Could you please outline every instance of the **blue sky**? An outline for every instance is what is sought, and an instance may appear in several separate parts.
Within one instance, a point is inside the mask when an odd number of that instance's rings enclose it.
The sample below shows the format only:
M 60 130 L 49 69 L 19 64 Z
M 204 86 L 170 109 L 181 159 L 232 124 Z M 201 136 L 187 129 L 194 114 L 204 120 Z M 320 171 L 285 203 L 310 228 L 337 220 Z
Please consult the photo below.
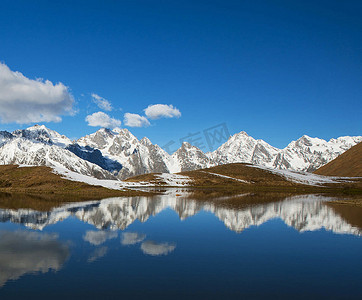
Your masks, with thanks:
M 231 134 L 243 131 L 256 138 L 260 138 L 277 147 L 283 147 L 304 134 L 327 139 L 344 135 L 362 135 L 362 1 L 352 1 L 145 1 L 0 1 L 0 61 L 12 71 L 19 71 L 28 79 L 42 78 L 56 84 L 60 82 L 74 101 L 70 114 L 68 98 L 57 103 L 68 107 L 57 107 L 47 102 L 62 120 L 58 122 L 30 122 L 37 117 L 25 119 L 27 124 L 16 124 L 23 122 L 19 116 L 5 120 L 0 110 L 0 130 L 12 130 L 40 123 L 72 138 L 76 138 L 97 131 L 97 127 L 87 126 L 86 117 L 100 111 L 119 121 L 140 139 L 146 135 L 154 143 L 162 145 L 224 122 Z M 182 116 L 150 118 L 145 115 L 144 109 L 153 104 L 166 104 L 178 109 Z M 137 114 L 148 119 L 149 124 L 143 119 L 145 127 L 127 127 L 124 122 L 124 113 Z M 93 92 L 112 104 L 112 110 L 101 109 L 92 99 Z M 20 112 L 39 106 L 23 105 L 20 99 L 16 108 Z M 5 97 L 16 97 L 8 94 L 2 97 L 0 88 L 0 109 L 6 111 Z

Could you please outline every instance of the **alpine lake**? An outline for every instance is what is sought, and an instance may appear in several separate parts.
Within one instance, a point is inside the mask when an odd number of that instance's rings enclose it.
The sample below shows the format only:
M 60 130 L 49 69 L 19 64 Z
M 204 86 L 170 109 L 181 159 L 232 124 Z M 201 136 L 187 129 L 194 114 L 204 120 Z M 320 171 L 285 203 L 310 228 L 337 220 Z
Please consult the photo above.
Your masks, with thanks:
M 305 195 L 259 194 L 248 193 L 233 195 L 226 195 L 182 189 L 159 190 L 162 194 L 149 197 L 108 198 L 98 201 L 53 203 L 35 196 L 0 194 L 0 299 L 271 299 L 362 299 L 362 206 L 345 201 L 344 197 L 321 194 Z

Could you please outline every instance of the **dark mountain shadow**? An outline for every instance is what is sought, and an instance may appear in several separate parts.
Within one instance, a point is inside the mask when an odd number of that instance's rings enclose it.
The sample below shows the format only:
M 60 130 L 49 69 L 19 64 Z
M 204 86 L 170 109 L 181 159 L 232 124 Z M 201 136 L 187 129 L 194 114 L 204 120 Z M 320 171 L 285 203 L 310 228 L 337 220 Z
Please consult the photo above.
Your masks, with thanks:
M 84 147 L 77 144 L 71 144 L 66 147 L 66 149 L 70 151 L 77 156 L 81 158 L 97 165 L 105 170 L 106 170 L 113 173 L 117 173 L 121 170 L 123 166 L 118 162 L 110 159 L 103 156 L 100 150 L 87 146 Z

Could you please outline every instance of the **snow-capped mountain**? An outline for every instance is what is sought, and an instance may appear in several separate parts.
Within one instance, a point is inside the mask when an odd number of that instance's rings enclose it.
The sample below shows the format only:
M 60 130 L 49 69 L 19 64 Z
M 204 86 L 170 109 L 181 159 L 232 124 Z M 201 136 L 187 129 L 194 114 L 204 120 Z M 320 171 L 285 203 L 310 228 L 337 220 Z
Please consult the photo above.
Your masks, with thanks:
M 182 146 L 174 153 L 172 155 L 172 160 L 176 163 L 175 168 L 178 172 L 185 171 L 189 171 L 209 167 L 216 165 L 210 157 L 209 157 L 197 147 L 193 146 L 186 142 L 183 142 Z
M 61 147 L 65 147 L 73 142 L 70 139 L 63 135 L 61 135 L 57 132 L 48 128 L 43 125 L 36 125 L 23 130 L 15 130 L 12 134 L 14 137 L 29 140 L 36 142 L 41 142 L 46 144 L 59 146 Z
M 93 134 L 88 135 L 76 141 L 77 144 L 83 147 L 90 146 L 101 151 L 102 155 L 109 160 L 116 162 L 122 165 L 122 167 L 118 173 L 118 178 L 122 179 L 132 176 L 153 172 L 158 172 L 162 173 L 172 171 L 172 159 L 170 155 L 157 145 L 152 144 L 150 140 L 146 137 L 139 141 L 139 140 L 126 129 L 116 129 L 112 131 L 108 129 L 101 129 Z
M 362 141 L 362 136 L 357 136 L 353 137 L 347 136 L 329 140 L 328 142 L 322 139 L 316 138 L 312 138 L 306 135 L 304 135 L 296 141 L 292 141 L 288 146 L 280 151 L 274 161 L 273 167 L 280 169 L 292 169 L 298 171 L 305 171 L 312 172 L 331 161 L 341 154 Z
M 161 173 L 174 173 L 184 171 L 188 171 L 208 167 L 214 165 L 214 162 L 204 153 L 200 149 L 185 142 L 182 145 L 175 153 L 171 155 L 157 145 L 153 144 L 147 137 L 139 140 L 126 129 L 116 129 L 112 131 L 108 129 L 101 129 L 96 132 L 81 138 L 75 142 L 82 147 L 90 146 L 100 150 L 104 156 L 111 160 L 116 161 L 122 165 L 123 167 L 118 174 L 118 178 L 123 179 L 128 177 L 152 172 Z
M 273 166 L 273 163 L 279 151 L 279 149 L 271 146 L 262 140 L 256 140 L 247 134 L 247 133 L 243 131 L 236 134 L 229 138 L 230 139 L 218 148 L 218 149 L 211 153 L 209 153 L 209 157 L 218 164 L 234 163 L 239 162 L 244 162 L 266 166 L 271 167 Z
M 231 136 L 228 141 L 222 145 L 216 150 L 208 155 L 215 164 L 220 164 L 242 162 L 255 164 L 278 169 L 288 169 L 298 171 L 313 171 L 332 160 L 353 146 L 362 141 L 362 136 L 349 137 L 351 136 L 341 137 L 327 141 L 317 138 L 312 138 L 305 135 L 296 141 L 292 141 L 285 149 L 279 149 L 274 147 L 262 140 L 257 140 L 249 136 L 244 131 Z
M 12 139 L 15 137 L 10 133 L 6 131 L 0 131 L 0 147 L 11 140 Z
M 304 136 L 297 140 L 292 142 L 285 149 L 278 149 L 261 140 L 257 140 L 243 132 L 238 133 L 229 138 L 229 140 L 212 153 L 205 153 L 196 147 L 185 142 L 176 152 L 171 155 L 145 137 L 139 140 L 126 129 L 101 129 L 76 141 L 72 141 L 65 136 L 43 126 L 36 125 L 23 130 L 16 130 L 11 133 L 4 131 L 0 131 L 0 164 L 13 164 L 43 166 L 50 166 L 64 173 L 68 170 L 81 174 L 102 179 L 123 179 L 133 176 L 152 172 L 163 173 L 173 173 L 198 169 L 229 163 L 244 162 L 279 169 L 289 169 L 299 171 L 312 171 L 332 160 L 353 146 L 362 141 L 362 136 L 351 137 L 347 136 L 327 141 L 321 139 Z
M 152 197 L 112 198 L 94 202 L 69 204 L 56 208 L 51 211 L 45 212 L 23 209 L 19 210 L 7 209 L 0 209 L 0 222 L 7 222 L 20 223 L 30 228 L 39 230 L 72 216 L 92 225 L 101 230 L 108 229 L 112 230 L 125 229 L 137 220 L 144 223 L 152 216 L 156 215 L 165 209 L 170 208 L 176 212 L 182 220 L 195 215 L 202 210 L 211 212 L 225 224 L 230 230 L 240 232 L 252 226 L 258 226 L 272 219 L 278 218 L 283 220 L 288 225 L 301 232 L 324 229 L 336 233 L 362 236 L 362 230 L 350 224 L 334 211 L 332 207 L 324 204 L 325 200 L 330 202 L 331 198 L 311 195 L 290 197 L 278 202 L 233 208 L 221 205 L 220 201 L 208 202 L 203 202 L 166 195 Z
M 109 172 L 90 162 L 80 158 L 68 150 L 63 147 L 72 142 L 69 139 L 43 126 L 34 126 L 24 130 L 17 130 L 12 133 L 1 134 L 2 145 L 0 148 L 0 164 L 6 165 L 13 164 L 39 166 L 48 166 L 60 170 L 69 170 L 77 173 L 102 179 L 115 179 Z

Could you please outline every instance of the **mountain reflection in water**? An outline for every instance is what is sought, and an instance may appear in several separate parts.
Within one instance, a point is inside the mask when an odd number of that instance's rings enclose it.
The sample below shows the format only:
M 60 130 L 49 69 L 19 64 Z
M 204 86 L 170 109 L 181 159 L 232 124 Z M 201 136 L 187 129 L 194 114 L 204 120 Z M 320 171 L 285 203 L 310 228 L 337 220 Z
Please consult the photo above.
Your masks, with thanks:
M 112 198 L 97 201 L 68 204 L 46 211 L 39 211 L 31 209 L 0 209 L 0 222 L 20 223 L 31 229 L 41 230 L 50 225 L 55 224 L 71 216 L 75 217 L 82 221 L 93 225 L 100 230 L 124 230 L 137 220 L 145 223 L 151 216 L 155 216 L 167 208 L 174 210 L 182 220 L 195 215 L 201 210 L 211 212 L 231 230 L 237 232 L 241 232 L 251 226 L 258 226 L 272 219 L 279 218 L 289 226 L 293 227 L 300 232 L 324 229 L 335 233 L 361 235 L 362 229 L 348 222 L 348 214 L 340 215 L 333 206 L 328 205 L 328 201 L 334 201 L 331 197 L 308 195 L 288 197 L 276 202 L 266 203 L 252 203 L 253 196 L 247 195 L 240 197 L 240 207 L 227 203 L 228 197 L 214 201 L 202 201 L 168 195 L 161 195 L 150 198 L 146 197 Z M 87 232 L 84 239 L 95 244 L 113 233 L 95 232 Z
M 162 298 L 219 298 L 265 298 L 273 295 L 279 298 L 314 298 L 337 295 L 342 297 L 357 298 L 362 292 L 357 283 L 362 280 L 361 263 L 362 209 L 357 206 L 342 205 L 334 202 L 335 198 L 318 195 L 301 195 L 295 196 L 246 194 L 238 195 L 201 195 L 191 191 L 169 190 L 166 194 L 150 197 L 109 198 L 104 200 L 62 204 L 52 200 L 26 196 L 0 195 L 0 299 L 25 298 L 27 291 L 33 291 L 40 299 L 49 297 L 50 293 L 56 291 L 58 299 L 71 295 L 75 298 L 95 298 L 123 296 L 128 299 L 147 296 Z M 294 291 L 302 284 L 304 288 L 297 296 Z M 314 282 L 324 285 L 324 289 L 313 287 Z M 141 289 L 136 282 L 142 282 Z

